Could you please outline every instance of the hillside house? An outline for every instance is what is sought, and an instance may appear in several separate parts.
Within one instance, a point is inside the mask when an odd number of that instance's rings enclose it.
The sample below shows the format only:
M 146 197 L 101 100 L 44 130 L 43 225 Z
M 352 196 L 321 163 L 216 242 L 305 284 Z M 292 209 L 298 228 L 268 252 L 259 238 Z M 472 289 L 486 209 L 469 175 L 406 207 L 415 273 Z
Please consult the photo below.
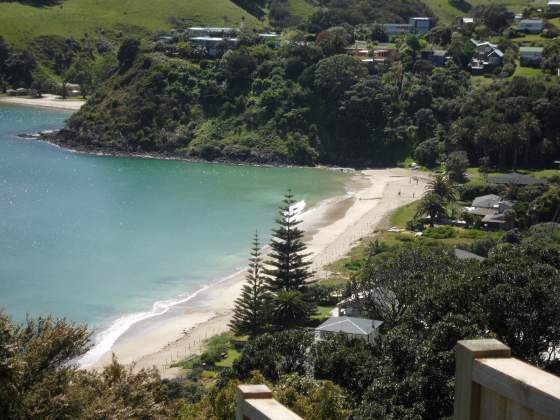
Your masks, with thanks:
M 521 19 L 519 23 L 519 30 L 526 33 L 539 34 L 543 32 L 544 27 L 544 23 L 542 19 Z
M 431 18 L 427 17 L 413 17 L 409 19 L 409 24 L 411 28 L 412 33 L 417 34 L 424 35 L 430 31 L 431 27 Z
M 475 22 L 474 18 L 472 17 L 459 17 L 457 21 L 457 27 L 460 29 L 464 28 L 468 26 L 474 26 Z
M 411 27 L 409 24 L 391 23 L 388 23 L 381 25 L 384 31 L 390 38 L 411 33 Z
M 412 34 L 416 34 L 425 35 L 431 28 L 431 18 L 427 17 L 410 17 L 408 24 L 396 23 L 386 23 L 381 25 L 383 29 L 389 37 L 393 37 L 401 35 Z
M 373 58 L 374 62 L 381 64 L 389 64 L 393 62 L 395 58 L 395 51 L 394 49 L 386 48 L 378 48 L 380 47 L 373 49 Z
M 421 53 L 422 60 L 423 59 L 431 62 L 434 67 L 441 67 L 445 65 L 450 58 L 449 54 L 448 54 L 447 50 L 423 50 Z
M 222 52 L 235 47 L 238 43 L 238 39 L 236 38 L 205 37 L 194 37 L 190 39 L 191 45 L 195 48 L 202 48 L 206 50 L 209 57 L 216 57 Z
M 538 66 L 542 59 L 543 51 L 543 47 L 527 47 L 523 46 L 519 48 L 520 57 L 519 55 L 521 66 Z
M 475 52 L 469 64 L 472 74 L 481 74 L 493 70 L 493 69 L 502 65 L 504 53 L 494 44 L 487 41 L 481 42 L 471 39 L 471 42 L 475 48 Z
M 344 334 L 351 338 L 361 339 L 368 342 L 372 342 L 379 336 L 379 327 L 384 323 L 381 321 L 373 320 L 365 318 L 361 318 L 344 316 L 338 317 L 331 317 L 324 322 L 315 329 L 316 340 L 322 340 L 334 334 Z
M 367 47 L 367 42 L 365 41 L 360 41 L 356 40 L 354 45 L 353 45 L 349 47 L 345 48 L 346 53 L 353 56 L 358 57 L 365 58 L 369 56 L 370 52 L 370 51 Z
M 513 203 L 509 201 L 500 199 L 502 197 L 492 194 L 481 196 L 475 198 L 470 206 L 465 208 L 465 212 L 475 216 L 480 216 L 482 225 L 486 228 L 497 230 L 506 228 L 507 226 L 505 218 L 505 212 L 509 209 L 513 207 Z
M 237 36 L 240 31 L 240 28 L 215 27 L 191 27 L 186 29 L 191 37 L 203 37 L 224 38 L 233 37 Z

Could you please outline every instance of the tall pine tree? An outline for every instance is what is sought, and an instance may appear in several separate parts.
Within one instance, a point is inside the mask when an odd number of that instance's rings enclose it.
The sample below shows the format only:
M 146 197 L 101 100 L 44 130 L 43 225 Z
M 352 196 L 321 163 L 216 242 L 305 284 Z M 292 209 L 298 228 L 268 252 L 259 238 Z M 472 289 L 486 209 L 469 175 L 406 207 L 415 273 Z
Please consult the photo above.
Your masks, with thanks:
M 249 335 L 253 336 L 262 332 L 266 319 L 265 307 L 269 293 L 263 274 L 263 270 L 259 238 L 257 233 L 255 233 L 248 271 L 246 278 L 247 282 L 242 289 L 241 296 L 236 300 L 232 319 L 230 322 L 230 328 L 236 335 Z
M 293 206 L 295 203 L 292 193 L 288 191 L 279 212 L 279 217 L 276 221 L 278 227 L 274 229 L 270 245 L 271 251 L 267 263 L 268 269 L 266 270 L 268 286 L 271 291 L 275 293 L 293 291 L 304 292 L 306 288 L 306 281 L 310 278 L 312 274 L 309 269 L 311 262 L 304 259 L 310 254 L 305 253 L 306 247 L 303 241 L 303 231 L 297 227 L 302 221 L 297 219 Z

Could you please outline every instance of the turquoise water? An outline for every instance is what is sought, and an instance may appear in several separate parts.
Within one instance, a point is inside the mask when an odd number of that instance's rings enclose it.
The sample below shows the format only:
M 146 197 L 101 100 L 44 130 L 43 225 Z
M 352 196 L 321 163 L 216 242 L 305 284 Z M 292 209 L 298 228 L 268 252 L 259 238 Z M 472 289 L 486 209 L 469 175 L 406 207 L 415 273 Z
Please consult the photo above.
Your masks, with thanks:
M 188 295 L 201 286 L 226 276 L 245 264 L 253 232 L 258 229 L 267 239 L 283 194 L 291 187 L 299 200 L 305 200 L 308 207 L 344 191 L 345 176 L 326 170 L 252 167 L 156 160 L 88 156 L 69 152 L 42 142 L 17 138 L 16 134 L 61 127 L 70 113 L 61 111 L 0 105 L 0 305 L 17 321 L 22 321 L 27 313 L 34 316 L 49 313 L 99 328 L 126 314 L 149 310 L 154 302 Z

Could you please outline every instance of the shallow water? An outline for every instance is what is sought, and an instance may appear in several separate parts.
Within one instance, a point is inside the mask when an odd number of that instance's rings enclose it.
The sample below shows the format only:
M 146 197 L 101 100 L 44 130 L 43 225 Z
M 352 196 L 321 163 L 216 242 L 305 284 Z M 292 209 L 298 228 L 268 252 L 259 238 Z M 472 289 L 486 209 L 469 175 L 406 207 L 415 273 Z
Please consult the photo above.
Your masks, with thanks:
M 141 159 L 88 156 L 67 151 L 42 142 L 16 138 L 19 133 L 59 128 L 70 114 L 64 111 L 0 105 L 0 305 L 17 321 L 22 321 L 27 313 L 34 315 L 49 313 L 100 328 L 127 314 L 150 311 L 156 302 L 186 296 L 201 287 L 229 274 L 245 264 L 254 230 L 261 232 L 266 240 L 273 225 L 279 203 L 288 188 L 293 190 L 298 200 L 304 200 L 308 208 L 329 197 L 342 194 L 348 177 L 333 171 L 295 168 L 269 168 Z

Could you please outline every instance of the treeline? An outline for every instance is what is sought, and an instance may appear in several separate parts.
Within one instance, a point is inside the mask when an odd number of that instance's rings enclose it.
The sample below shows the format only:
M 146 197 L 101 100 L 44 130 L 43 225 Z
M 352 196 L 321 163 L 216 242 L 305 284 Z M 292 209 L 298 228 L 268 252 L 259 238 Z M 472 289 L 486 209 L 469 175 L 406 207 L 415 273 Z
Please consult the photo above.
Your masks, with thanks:
M 246 44 L 235 50 L 229 51 L 219 60 L 194 63 L 168 58 L 160 54 L 140 53 L 129 69 L 123 68 L 93 95 L 87 105 L 71 119 L 59 141 L 72 147 L 108 149 L 125 152 L 154 152 L 213 160 L 313 164 L 318 162 L 359 165 L 392 165 L 414 155 L 422 165 L 432 166 L 444 161 L 446 155 L 458 150 L 467 151 L 472 164 L 478 164 L 481 158 L 488 158 L 492 166 L 549 165 L 556 155 L 559 141 L 558 117 L 560 110 L 557 81 L 551 78 L 516 78 L 493 84 L 490 88 L 472 89 L 461 65 L 463 47 L 451 50 L 456 62 L 437 69 L 421 57 L 422 41 L 410 35 L 399 50 L 400 60 L 390 68 L 368 66 L 341 52 L 351 39 L 347 31 L 338 27 L 320 33 L 315 43 L 291 42 L 276 50 L 248 39 Z
M 402 51 L 403 62 L 388 70 L 368 66 L 341 52 L 351 38 L 343 28 L 333 28 L 312 44 L 294 41 L 276 50 L 261 44 L 249 44 L 228 52 L 219 60 L 201 62 L 197 65 L 156 54 L 141 54 L 130 69 L 115 76 L 92 96 L 87 105 L 71 119 L 61 140 L 63 144 L 86 148 L 97 147 L 130 152 L 162 152 L 206 159 L 213 159 L 310 164 L 318 162 L 368 164 L 393 164 L 411 154 L 415 145 L 438 132 L 443 132 L 451 123 L 453 104 L 467 92 L 468 78 L 458 67 L 436 68 L 416 64 L 421 46 L 415 37 L 410 37 Z

